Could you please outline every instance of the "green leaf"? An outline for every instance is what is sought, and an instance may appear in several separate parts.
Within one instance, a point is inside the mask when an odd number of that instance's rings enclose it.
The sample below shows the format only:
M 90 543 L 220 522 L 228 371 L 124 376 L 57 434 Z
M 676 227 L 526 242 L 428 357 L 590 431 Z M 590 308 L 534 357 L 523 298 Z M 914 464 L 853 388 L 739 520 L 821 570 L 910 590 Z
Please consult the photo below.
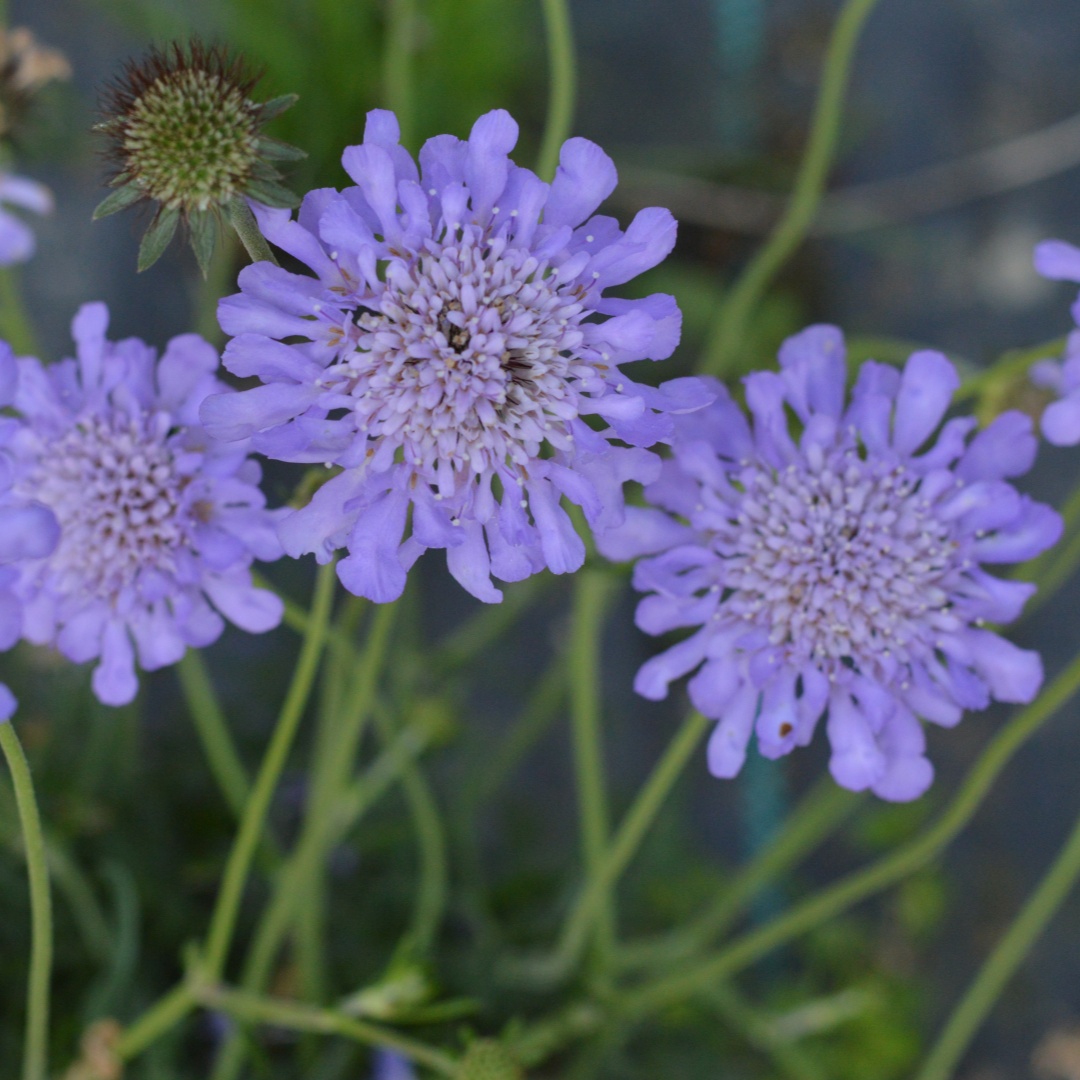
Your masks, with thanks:
M 107 197 L 98 204 L 93 213 L 92 220 L 98 220 L 123 210 L 145 197 L 143 191 L 132 184 L 126 184 L 111 192 Z
M 282 114 L 298 101 L 299 96 L 294 93 L 279 96 L 259 106 L 260 121 L 264 123 Z
M 283 186 L 273 181 L 254 177 L 247 183 L 244 194 L 248 197 L 270 208 L 294 208 L 300 205 L 300 198 Z
M 216 241 L 217 226 L 214 215 L 209 212 L 197 212 L 189 218 L 190 240 L 191 245 L 204 279 L 207 278 L 213 255 Z
M 161 256 L 174 236 L 179 221 L 180 213 L 178 209 L 166 209 L 162 208 L 158 213 L 144 235 L 140 245 L 137 268 L 140 273 L 153 265 Z
M 305 159 L 308 155 L 304 150 L 279 140 L 267 137 L 262 137 L 258 139 L 257 148 L 259 156 L 267 160 L 288 161 L 296 161 Z

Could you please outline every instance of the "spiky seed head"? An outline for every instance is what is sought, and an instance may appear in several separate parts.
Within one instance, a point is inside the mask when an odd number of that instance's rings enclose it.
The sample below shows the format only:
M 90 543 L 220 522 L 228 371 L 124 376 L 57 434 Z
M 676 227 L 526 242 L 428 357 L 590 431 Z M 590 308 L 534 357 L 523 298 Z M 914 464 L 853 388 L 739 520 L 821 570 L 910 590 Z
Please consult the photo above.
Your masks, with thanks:
M 115 170 L 108 183 L 115 190 L 98 206 L 94 217 L 103 217 L 145 200 L 156 204 L 155 216 L 140 246 L 139 270 L 152 265 L 166 248 L 180 220 L 188 226 L 191 244 L 205 275 L 211 257 L 222 212 L 246 196 L 271 206 L 296 206 L 298 199 L 279 183 L 280 175 L 270 161 L 303 158 L 301 151 L 261 135 L 263 125 L 294 102 L 293 95 L 260 104 L 250 97 L 258 79 L 235 54 L 193 39 L 185 46 L 175 42 L 163 50 L 153 48 L 139 62 L 128 62 L 122 75 L 106 87 L 101 105 L 104 118 L 94 129 L 110 138 L 108 153 Z

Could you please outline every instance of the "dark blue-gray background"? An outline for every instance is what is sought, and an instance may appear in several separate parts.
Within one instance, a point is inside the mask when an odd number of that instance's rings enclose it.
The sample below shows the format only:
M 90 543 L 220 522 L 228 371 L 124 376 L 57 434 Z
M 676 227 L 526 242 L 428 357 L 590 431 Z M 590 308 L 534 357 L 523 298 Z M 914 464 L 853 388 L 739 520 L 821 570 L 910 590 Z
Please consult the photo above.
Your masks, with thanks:
M 794 163 L 813 101 L 822 50 L 837 5 L 811 0 L 575 0 L 572 9 L 579 50 L 580 99 L 575 130 L 604 144 L 622 165 L 708 176 L 730 175 L 754 160 Z M 989 196 L 959 193 L 949 209 L 923 214 L 916 198 L 893 225 L 811 242 L 783 283 L 809 321 L 834 321 L 853 334 L 886 335 L 936 346 L 973 363 L 985 363 L 1005 349 L 1052 339 L 1068 330 L 1072 287 L 1042 282 L 1029 267 L 1032 244 L 1051 235 L 1080 242 L 1080 171 L 1065 152 L 1049 177 Z M 894 177 L 1017 138 L 1065 119 L 1080 109 L 1080 12 L 1072 0 L 883 0 L 868 21 L 855 64 L 843 151 L 832 185 L 841 187 Z M 39 253 L 24 273 L 25 290 L 46 356 L 66 353 L 70 317 L 89 298 L 109 302 L 116 336 L 137 334 L 157 343 L 188 329 L 198 285 L 189 253 L 176 248 L 144 276 L 133 274 L 138 228 L 129 215 L 91 225 L 103 168 L 83 130 L 91 121 L 95 86 L 145 43 L 96 3 L 37 0 L 11 3 L 11 19 L 68 52 L 75 69 L 71 152 L 58 162 L 34 162 L 25 170 L 54 187 L 58 211 L 38 227 Z M 1055 852 L 1080 807 L 1080 708 L 1068 707 L 1016 757 L 978 818 L 946 855 L 952 904 L 949 927 L 927 973 L 927 1016 L 941 1018 Z M 1072 897 L 1008 989 L 960 1074 L 971 1080 L 1015 1080 L 1032 1075 L 1031 1049 L 1052 1029 L 1080 1022 L 1080 897 Z M 627 790 L 664 743 L 671 714 L 622 694 L 611 711 L 609 740 L 616 773 Z M 930 733 L 939 795 L 946 795 L 1005 714 L 970 715 L 956 731 Z M 1018 641 L 1041 648 L 1051 674 L 1080 647 L 1074 599 L 1063 597 L 1016 631 Z M 712 261 L 726 278 L 753 247 L 745 231 L 690 226 L 683 228 L 680 252 L 697 267 Z M 705 843 L 729 846 L 739 811 L 738 797 L 698 769 L 695 799 Z M 1058 501 L 1070 487 L 1080 452 L 1043 450 L 1030 490 Z M 627 676 L 649 649 L 624 618 L 608 637 L 612 681 Z M 494 714 L 515 692 L 507 675 L 496 675 L 488 700 Z M 467 605 L 433 582 L 447 625 Z M 531 775 L 538 793 L 567 781 Z

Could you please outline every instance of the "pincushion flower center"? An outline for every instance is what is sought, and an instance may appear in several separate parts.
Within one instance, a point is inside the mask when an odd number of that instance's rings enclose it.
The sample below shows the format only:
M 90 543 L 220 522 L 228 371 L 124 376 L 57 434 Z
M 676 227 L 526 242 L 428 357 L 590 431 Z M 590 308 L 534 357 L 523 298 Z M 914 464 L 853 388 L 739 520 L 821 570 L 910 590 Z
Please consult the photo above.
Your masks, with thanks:
M 567 441 L 567 425 L 578 413 L 575 381 L 595 373 L 577 354 L 583 338 L 578 325 L 584 314 L 580 288 L 561 285 L 557 269 L 473 225 L 449 231 L 442 241 L 428 241 L 423 250 L 393 258 L 387 268 L 385 288 L 377 302 L 359 317 L 359 351 L 347 359 L 358 427 L 369 435 L 399 439 L 407 461 L 422 468 L 433 468 L 437 460 L 449 461 L 455 472 L 480 472 L 509 463 L 523 464 L 537 455 L 543 441 Z
M 44 453 L 23 486 L 24 491 L 51 507 L 61 526 L 61 541 L 51 563 L 61 576 L 71 575 L 71 589 L 110 600 L 145 569 L 173 571 L 177 551 L 188 543 L 188 523 L 181 509 L 182 494 L 188 480 L 177 473 L 173 452 L 167 444 L 168 422 L 163 416 L 142 415 L 137 418 L 117 413 L 80 422 Z
M 768 632 L 770 645 L 782 647 L 793 659 L 813 660 L 835 674 L 841 665 L 880 675 L 883 660 L 906 660 L 949 609 L 949 594 L 942 582 L 958 566 L 957 546 L 948 523 L 936 518 L 932 505 L 919 492 L 919 480 L 903 467 L 863 459 L 853 449 L 827 454 L 816 469 L 807 462 L 778 471 L 754 464 L 740 474 L 743 491 L 730 518 L 730 530 L 717 539 L 733 556 L 724 569 L 723 586 L 732 591 L 729 610 Z

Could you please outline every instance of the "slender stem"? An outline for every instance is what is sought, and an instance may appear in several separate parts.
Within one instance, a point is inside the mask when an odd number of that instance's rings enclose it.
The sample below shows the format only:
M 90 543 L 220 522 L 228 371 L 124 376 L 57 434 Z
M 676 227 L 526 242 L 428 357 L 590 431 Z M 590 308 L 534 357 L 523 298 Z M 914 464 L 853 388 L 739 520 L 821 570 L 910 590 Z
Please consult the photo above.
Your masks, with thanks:
M 613 589 L 612 579 L 597 570 L 585 569 L 579 573 L 575 588 L 569 645 L 570 713 L 576 783 L 581 827 L 581 845 L 588 893 L 597 893 L 589 907 L 596 906 L 593 963 L 594 973 L 606 966 L 613 952 L 615 937 L 615 912 L 609 886 L 602 879 L 610 827 L 602 749 L 600 685 L 600 637 L 605 609 Z
M 353 1018 L 335 1011 L 256 995 L 248 992 L 215 987 L 199 991 L 198 1000 L 206 1007 L 222 1011 L 239 1020 L 272 1025 L 293 1030 L 338 1035 L 369 1045 L 393 1050 L 442 1076 L 455 1077 L 459 1075 L 457 1061 L 449 1055 L 383 1026 Z
M 770 922 L 747 933 L 710 958 L 660 978 L 626 995 L 621 1004 L 628 1018 L 643 1016 L 687 997 L 745 967 L 782 944 L 918 870 L 938 854 L 966 825 L 986 796 L 994 780 L 1023 743 L 1080 688 L 1080 655 L 1031 704 L 1019 712 L 990 742 L 970 771 L 949 806 L 924 833 L 871 865 L 844 878 Z
M 422 956 L 432 948 L 445 909 L 448 875 L 446 845 L 442 816 L 430 786 L 420 766 L 414 761 L 405 761 L 402 770 L 402 788 L 409 806 L 417 842 L 420 864 L 419 884 L 415 895 L 413 915 L 407 935 L 417 955 Z M 397 725 L 384 708 L 376 707 L 376 719 L 383 745 L 388 749 L 393 745 Z
M 190 648 L 179 663 L 176 670 L 191 718 L 194 723 L 215 780 L 227 803 L 237 818 L 241 817 L 250 792 L 250 781 L 234 745 L 227 723 L 200 652 Z
M 8 342 L 17 354 L 37 355 L 38 351 L 36 335 L 27 314 L 15 269 L 3 267 L 0 271 L 0 338 Z
M 948 1080 L 971 1039 L 986 1018 L 1004 987 L 1074 886 L 1080 873 L 1080 820 L 1078 820 L 1050 869 L 1026 902 L 958 1004 L 928 1056 L 915 1080 Z
M 549 89 L 548 106 L 543 139 L 538 160 L 537 172 L 541 179 L 550 180 L 554 177 L 562 144 L 570 136 L 576 99 L 576 67 L 574 42 L 567 0 L 541 0 L 548 45 L 549 73 Z
M 628 866 L 688 761 L 700 743 L 711 722 L 696 711 L 691 711 L 683 722 L 627 813 L 597 869 L 571 911 L 554 957 L 555 965 L 561 973 L 567 972 L 579 955 L 610 891 Z
M 737 918 L 751 899 L 770 881 L 808 855 L 846 819 L 862 801 L 861 797 L 838 786 L 826 775 L 789 815 L 786 823 L 773 840 L 739 871 L 712 905 L 693 921 L 662 938 L 624 947 L 619 956 L 620 966 L 627 968 L 645 968 L 673 964 L 700 953 Z
M 720 376 L 744 342 L 747 325 L 755 307 L 783 265 L 804 240 L 816 214 L 839 140 L 841 115 L 855 47 L 863 25 L 877 0 L 846 0 L 836 23 L 830 40 L 806 150 L 799 167 L 791 197 L 784 215 L 717 310 L 704 355 L 703 370 Z
M 964 380 L 954 397 L 954 404 L 982 394 L 989 387 L 996 383 L 1007 385 L 1010 380 L 1022 377 L 1035 362 L 1041 359 L 1061 355 L 1067 343 L 1067 338 L 1058 338 L 1037 345 L 1008 351 L 1004 353 L 991 365 Z
M 277 260 L 268 243 L 261 233 L 254 215 L 245 199 L 238 197 L 229 202 L 227 210 L 229 221 L 249 256 L 253 262 L 266 261 L 278 266 Z
M 30 971 L 28 980 L 26 1031 L 22 1075 L 24 1080 L 47 1080 L 50 981 L 52 964 L 52 912 L 46 849 L 29 766 L 11 721 L 0 722 L 0 745 L 11 774 L 27 861 L 32 919 Z
M 164 995 L 133 1025 L 127 1028 L 116 1045 L 114 1052 L 121 1061 L 127 1061 L 137 1056 L 182 1020 L 195 1005 L 197 1001 L 186 983 L 180 983 Z
M 224 968 L 236 923 L 243 891 L 276 786 L 285 764 L 305 708 L 325 641 L 335 582 L 335 566 L 331 562 L 320 568 L 317 576 L 308 633 L 303 644 L 294 675 L 281 710 L 273 736 L 246 807 L 239 831 L 229 858 L 211 921 L 205 958 L 205 977 L 212 982 L 219 978 Z
M 413 105 L 412 64 L 417 13 L 415 0 L 389 0 L 387 14 L 387 28 L 383 56 L 382 78 L 383 92 L 387 105 L 397 116 L 400 127 L 402 144 L 408 146 L 412 135 Z

